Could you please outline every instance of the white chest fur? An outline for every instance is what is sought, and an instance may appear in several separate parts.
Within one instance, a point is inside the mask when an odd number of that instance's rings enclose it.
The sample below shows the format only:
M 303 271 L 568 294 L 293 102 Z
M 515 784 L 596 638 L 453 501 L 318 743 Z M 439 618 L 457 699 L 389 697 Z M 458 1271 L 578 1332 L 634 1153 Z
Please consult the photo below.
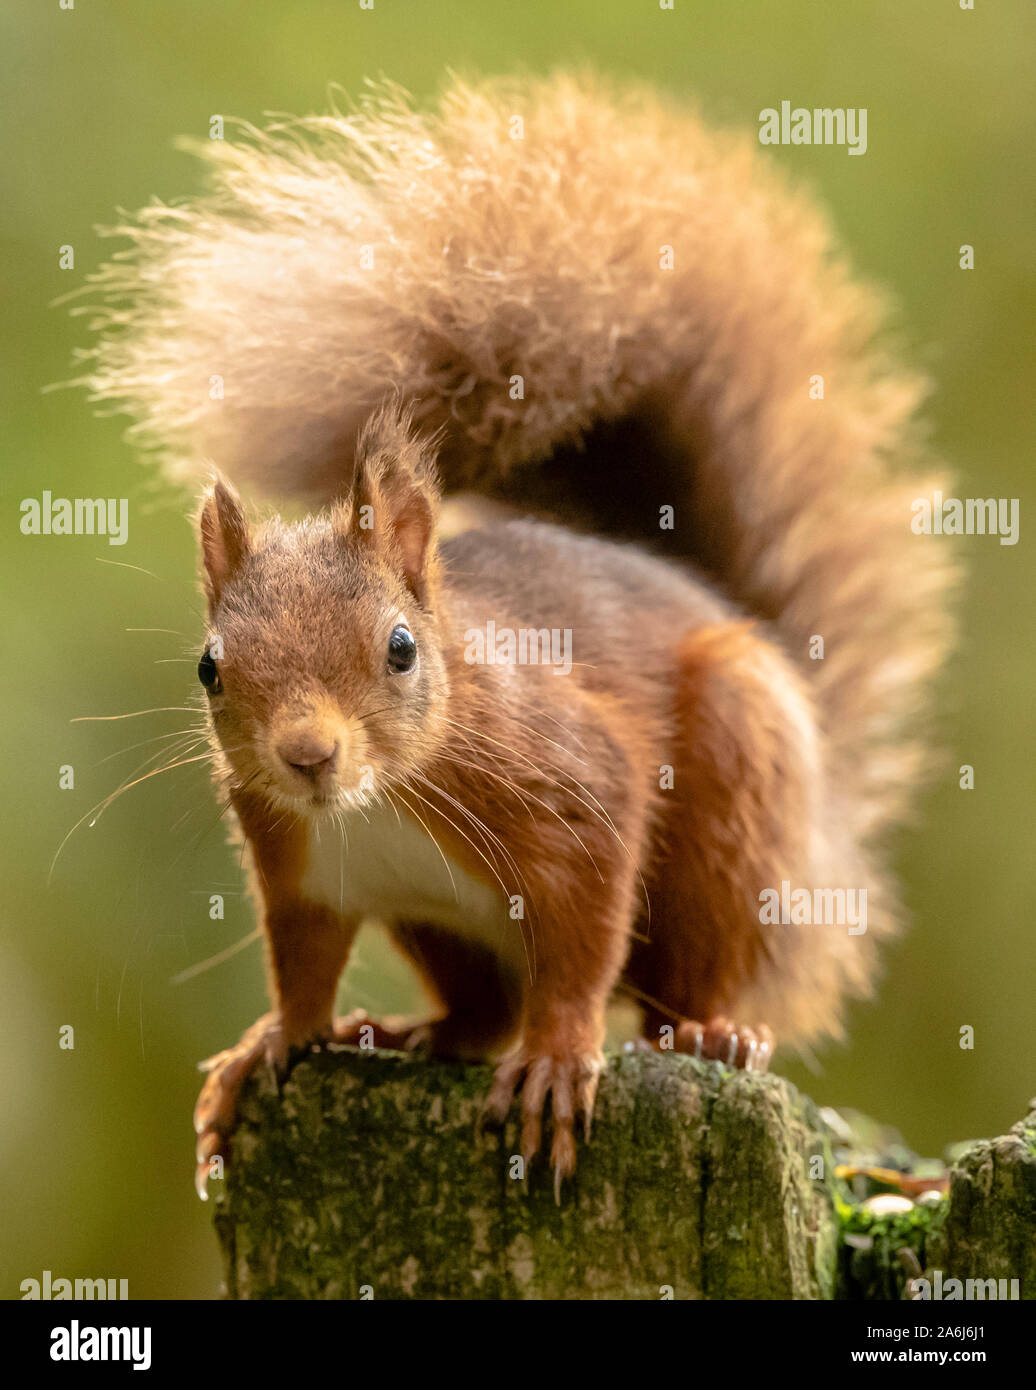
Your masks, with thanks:
M 349 919 L 373 918 L 387 924 L 402 921 L 433 924 L 482 944 L 513 969 L 523 969 L 525 958 L 520 922 L 511 918 L 508 901 L 500 885 L 482 881 L 449 856 L 416 821 L 401 811 L 398 818 L 392 809 L 371 808 L 346 814 L 344 828 L 327 821 L 310 827 L 301 889 L 304 899 L 326 905 Z

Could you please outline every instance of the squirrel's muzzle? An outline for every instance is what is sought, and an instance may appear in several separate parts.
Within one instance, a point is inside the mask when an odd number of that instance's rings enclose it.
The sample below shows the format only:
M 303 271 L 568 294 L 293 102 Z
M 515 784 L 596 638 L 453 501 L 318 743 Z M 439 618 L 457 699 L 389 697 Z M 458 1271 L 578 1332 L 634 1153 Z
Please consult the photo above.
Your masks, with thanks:
M 280 739 L 277 750 L 279 755 L 290 767 L 304 775 L 313 776 L 332 769 L 337 760 L 339 742 L 328 730 L 303 727 Z
M 279 779 L 286 790 L 297 796 L 322 800 L 332 796 L 344 776 L 348 779 L 348 763 L 352 745 L 347 725 L 341 719 L 311 715 L 271 731 L 270 745 L 278 766 Z

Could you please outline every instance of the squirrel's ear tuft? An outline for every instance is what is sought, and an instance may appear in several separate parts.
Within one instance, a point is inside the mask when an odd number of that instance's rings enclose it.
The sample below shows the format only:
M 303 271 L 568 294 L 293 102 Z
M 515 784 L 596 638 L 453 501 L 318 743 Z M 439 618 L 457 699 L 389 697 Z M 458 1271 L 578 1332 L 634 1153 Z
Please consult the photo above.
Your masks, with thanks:
M 244 513 L 239 497 L 233 489 L 220 478 L 204 497 L 200 515 L 199 528 L 205 575 L 205 588 L 211 608 L 217 604 L 225 587 L 248 553 L 250 545 Z
M 359 441 L 349 524 L 350 534 L 368 544 L 401 574 L 409 589 L 422 604 L 426 603 L 436 570 L 435 535 L 439 498 L 439 490 L 432 443 L 420 438 L 412 431 L 410 411 L 398 409 L 394 402 L 377 413 L 364 428 Z

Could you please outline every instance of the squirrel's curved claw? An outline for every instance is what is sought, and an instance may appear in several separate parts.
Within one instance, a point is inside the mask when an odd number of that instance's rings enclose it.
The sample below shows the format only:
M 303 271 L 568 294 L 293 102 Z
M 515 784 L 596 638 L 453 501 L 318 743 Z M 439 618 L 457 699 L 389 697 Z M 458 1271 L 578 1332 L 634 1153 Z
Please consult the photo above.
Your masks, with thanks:
M 589 1141 L 595 1094 L 604 1059 L 599 1055 L 566 1057 L 538 1056 L 519 1050 L 502 1060 L 498 1065 L 491 1090 L 480 1112 L 479 1125 L 483 1128 L 499 1126 L 505 1122 L 517 1089 L 521 1091 L 521 1125 L 519 1147 L 524 1163 L 529 1166 L 538 1153 L 542 1143 L 544 1107 L 549 1097 L 553 1132 L 550 1159 L 554 1172 L 554 1198 L 560 1203 L 562 1181 L 574 1174 L 576 1163 L 575 1123 L 578 1117 L 582 1120 L 585 1137 Z
M 196 1147 L 195 1189 L 201 1201 L 208 1201 L 207 1185 L 211 1172 L 211 1161 L 213 1157 L 223 1154 L 226 1136 L 214 1129 L 207 1131 L 199 1136 Z
M 197 1135 L 195 1187 L 201 1200 L 207 1200 L 207 1185 L 211 1172 L 211 1160 L 218 1155 L 226 1160 L 229 1140 L 235 1126 L 238 1099 L 244 1082 L 257 1065 L 265 1061 L 278 1073 L 282 1070 L 286 1059 L 281 1021 L 276 1014 L 270 1013 L 262 1017 L 245 1032 L 237 1044 L 214 1055 L 198 1065 L 206 1076 L 194 1110 L 193 1123 Z
M 761 1024 L 751 1027 L 736 1024 L 724 1016 L 718 1015 L 705 1024 L 692 1020 L 685 1020 L 676 1027 L 672 1050 L 693 1056 L 699 1060 L 714 1060 L 733 1068 L 748 1071 L 768 1071 L 775 1045 L 774 1035 L 767 1025 Z M 658 1039 L 650 1039 L 650 1046 L 655 1050 L 665 1050 Z

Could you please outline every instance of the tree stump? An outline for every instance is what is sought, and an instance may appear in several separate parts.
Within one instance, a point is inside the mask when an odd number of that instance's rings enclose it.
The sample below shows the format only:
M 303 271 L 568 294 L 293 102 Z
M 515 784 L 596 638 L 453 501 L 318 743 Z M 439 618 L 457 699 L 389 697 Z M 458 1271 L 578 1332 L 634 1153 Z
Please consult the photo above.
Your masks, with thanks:
M 552 1172 L 543 1154 L 523 1174 L 515 1117 L 501 1131 L 479 1134 L 477 1121 L 492 1069 L 342 1047 L 300 1061 L 280 1090 L 268 1073 L 253 1078 L 244 1093 L 225 1186 L 214 1210 L 228 1297 L 236 1299 L 857 1299 L 907 1296 L 910 1275 L 983 1282 L 969 1297 L 1036 1297 L 1036 1109 L 1006 1136 L 970 1146 L 953 1170 L 949 1198 L 888 1215 L 873 1214 L 836 1180 L 831 1132 L 813 1103 L 776 1075 L 739 1072 L 679 1055 L 638 1052 L 610 1058 L 601 1079 L 591 1142 L 580 1142 L 578 1169 L 555 1202 Z
M 1018 1281 L 1018 1296 L 1023 1299 L 1036 1299 L 1036 1099 L 1029 1114 L 1002 1137 L 973 1144 L 959 1160 L 952 1171 L 949 1201 L 944 1212 L 934 1224 L 925 1247 L 928 1272 L 939 1270 L 944 1276 L 966 1281 Z M 989 1297 L 988 1288 L 979 1296 Z
M 355 1299 L 832 1298 L 835 1294 L 838 1230 L 829 1142 L 814 1105 L 776 1075 L 736 1072 L 684 1056 L 640 1053 L 611 1057 L 601 1078 L 591 1142 L 580 1144 L 578 1167 L 556 1204 L 549 1162 L 542 1155 L 522 1177 L 515 1119 L 501 1131 L 478 1135 L 477 1118 L 492 1075 L 490 1069 L 383 1052 L 344 1049 L 314 1055 L 297 1065 L 279 1093 L 270 1076 L 259 1076 L 247 1087 L 217 1219 L 229 1298 Z

